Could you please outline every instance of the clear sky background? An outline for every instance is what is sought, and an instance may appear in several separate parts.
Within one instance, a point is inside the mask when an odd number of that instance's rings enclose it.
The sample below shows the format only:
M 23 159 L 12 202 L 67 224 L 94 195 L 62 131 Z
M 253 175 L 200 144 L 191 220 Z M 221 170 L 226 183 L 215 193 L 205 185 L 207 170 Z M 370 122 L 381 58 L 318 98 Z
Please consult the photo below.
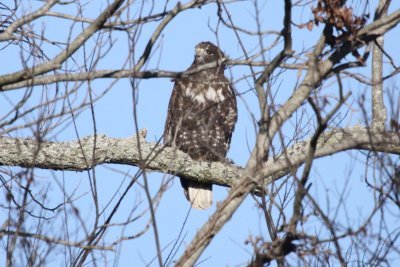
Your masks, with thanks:
M 227 56 L 233 59 L 244 59 L 234 32 L 218 23 L 216 4 L 211 4 L 199 9 L 192 9 L 177 16 L 166 28 L 157 43 L 153 55 L 145 69 L 150 70 L 155 69 L 182 71 L 189 67 L 193 60 L 194 47 L 198 42 L 209 41 L 218 44 Z M 343 220 L 343 225 L 352 225 L 356 227 L 373 204 L 372 194 L 364 184 L 365 168 L 362 154 L 355 152 L 347 152 L 317 160 L 310 177 L 311 192 L 325 210 L 330 210 Z M 249 195 L 230 221 L 215 238 L 200 259 L 202 266 L 241 266 L 252 257 L 252 247 L 243 242 L 251 236 L 261 236 L 268 239 L 265 222 L 253 198 Z M 215 210 L 215 203 L 211 209 L 204 211 L 191 210 L 184 196 L 179 180 L 175 178 L 162 199 L 156 215 L 164 259 L 169 255 L 178 236 L 182 230 L 179 242 L 183 242 L 173 258 L 178 259 L 197 231 Z M 110 79 L 101 79 L 91 83 L 92 92 L 99 96 L 106 93 L 94 106 L 97 132 L 111 137 L 120 138 L 132 136 L 136 132 L 133 113 L 132 88 L 128 79 L 122 79 L 115 83 Z M 239 166 L 245 165 L 254 144 L 255 133 L 253 117 L 258 119 L 258 102 L 250 78 L 242 79 L 250 73 L 248 67 L 237 66 L 226 70 L 226 75 L 231 78 L 238 93 L 239 119 L 233 136 L 231 148 L 228 157 Z M 138 81 L 138 96 L 137 115 L 139 129 L 147 128 L 147 141 L 157 141 L 162 137 L 167 107 L 173 84 L 170 79 L 162 78 Z M 94 216 L 87 173 L 38 170 L 36 181 L 37 189 L 43 184 L 49 185 L 49 205 L 53 207 L 64 200 L 56 181 L 64 181 L 67 189 L 74 197 L 84 219 L 90 222 Z M 116 252 L 107 254 L 107 266 L 157 266 L 156 251 L 152 229 L 141 237 L 123 242 Z M 127 185 L 130 178 L 125 175 L 134 175 L 138 169 L 131 166 L 110 165 L 96 167 L 100 207 L 106 206 L 122 184 Z M 126 61 L 131 44 L 125 33 L 114 31 L 111 35 L 107 33 L 99 37 L 113 42 L 112 48 L 98 64 L 95 69 L 115 69 L 130 68 Z M 86 25 L 75 24 L 71 29 L 69 21 L 48 17 L 35 22 L 34 29 L 41 29 L 54 40 L 65 41 L 72 36 L 76 36 Z M 283 10 L 282 1 L 259 1 L 261 31 L 278 31 L 282 29 Z M 139 186 L 133 186 L 114 219 L 113 223 L 124 222 L 130 213 L 134 218 L 145 210 L 147 205 L 143 189 Z M 349 108 L 345 106 L 341 111 L 338 120 L 343 118 L 341 126 L 353 125 L 361 120 L 360 107 L 354 101 L 363 93 L 369 100 L 368 87 L 355 83 L 351 80 L 344 80 L 345 91 L 351 91 L 354 97 L 349 102 L 354 110 L 348 114 Z M 255 10 L 251 0 L 228 4 L 233 19 L 239 27 L 256 31 Z M 296 79 L 305 75 L 296 71 L 287 71 L 273 81 L 272 87 L 276 96 L 276 105 L 284 103 L 295 89 Z M 323 27 L 317 27 L 312 30 L 293 28 L 293 48 L 297 53 L 312 48 Z M 20 50 L 18 46 L 5 48 L 0 53 L 0 75 L 21 69 Z M 148 214 L 125 227 L 114 227 L 106 234 L 106 244 L 126 235 L 134 235 L 144 229 L 149 218 Z M 33 96 L 23 108 L 27 109 L 54 95 L 54 90 L 65 90 L 73 87 L 75 83 L 68 83 L 62 89 L 50 84 L 47 89 L 35 88 Z M 0 94 L 0 116 L 4 115 L 25 93 L 22 89 Z M 90 109 L 86 109 L 75 121 L 80 138 L 94 133 Z M 77 136 L 73 125 L 65 123 L 48 135 L 49 139 L 60 141 L 76 140 Z M 149 37 L 159 22 L 147 24 L 142 28 L 134 49 L 136 61 L 141 54 Z M 88 1 L 82 9 L 83 17 L 94 18 L 105 8 L 103 1 Z M 312 18 L 310 11 L 307 7 L 294 9 L 293 21 L 298 24 L 306 22 Z M 163 180 L 171 176 L 158 173 L 148 173 L 151 191 L 155 194 Z M 388 34 L 386 49 L 398 49 L 400 32 L 398 27 Z M 94 38 L 85 47 L 74 54 L 74 59 L 81 63 L 83 57 L 93 52 Z M 259 46 L 258 36 L 240 35 L 248 51 Z M 228 192 L 227 188 L 214 186 L 214 203 L 222 201 Z M 53 10 L 74 15 L 78 13 L 75 5 L 57 7 Z M 50 58 L 61 50 L 55 46 L 44 43 L 42 47 Z M 30 129 L 15 130 L 11 135 L 15 137 L 29 137 L 36 128 Z M 44 3 L 32 0 L 31 6 L 26 2 L 20 12 L 35 10 Z M 286 141 L 293 138 L 293 124 L 289 123 L 283 128 Z M 87 96 L 88 86 L 83 84 L 76 95 L 77 101 Z M 324 234 L 319 221 L 305 225 L 310 229 Z M 154 14 L 164 9 L 164 1 L 154 1 Z M 265 54 L 266 60 L 272 59 L 282 46 L 278 46 Z M 335 210 L 344 189 L 347 205 Z M 64 257 L 53 257 L 51 266 L 63 266 Z M 56 234 L 63 222 L 58 220 L 48 232 Z M 262 39 L 265 47 L 269 47 L 276 36 L 270 36 Z M 130 17 L 134 18 L 141 0 L 132 5 Z M 313 117 L 304 106 L 304 124 Z M 333 82 L 323 89 L 336 92 L 337 88 Z M 367 67 L 355 71 L 369 75 L 369 60 Z M 168 1 L 167 9 L 173 8 L 177 1 Z M 24 120 L 35 120 L 38 115 L 33 113 Z M 393 224 L 399 223 L 398 216 L 393 216 Z M 376 6 L 376 1 L 369 1 L 371 9 Z M 3 222 L 6 214 L 0 213 L 0 222 Z M 358 7 L 359 1 L 347 1 Z M 0 259 L 5 255 L 0 247 Z M 150 9 L 150 2 L 145 5 L 145 9 Z M 76 224 L 69 222 L 72 230 Z M 288 206 L 288 215 L 293 207 Z M 106 210 L 107 215 L 110 211 L 111 205 Z M 360 14 L 362 10 L 354 10 Z M 374 10 L 370 10 L 372 18 Z M 390 83 L 396 86 L 396 81 Z M 0 260 L 0 266 L 5 263 Z

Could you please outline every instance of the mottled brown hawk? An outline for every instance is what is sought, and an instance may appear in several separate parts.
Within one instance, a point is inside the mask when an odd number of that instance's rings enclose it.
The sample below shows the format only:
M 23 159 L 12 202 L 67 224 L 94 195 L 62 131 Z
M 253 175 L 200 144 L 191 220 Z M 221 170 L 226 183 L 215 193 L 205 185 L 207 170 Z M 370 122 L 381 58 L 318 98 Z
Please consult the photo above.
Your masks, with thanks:
M 203 161 L 224 161 L 229 147 L 232 135 L 237 118 L 237 107 L 235 93 L 229 81 L 224 75 L 224 64 L 217 61 L 225 57 L 222 51 L 216 46 L 210 42 L 202 42 L 195 46 L 195 56 L 192 64 L 187 71 L 194 73 L 176 79 L 169 105 L 164 134 L 164 140 L 166 144 L 185 152 L 194 160 Z M 212 205 L 212 184 L 196 182 L 180 177 L 186 198 L 190 201 L 193 208 L 205 210 Z M 213 62 L 217 63 L 216 66 L 197 71 L 202 65 Z

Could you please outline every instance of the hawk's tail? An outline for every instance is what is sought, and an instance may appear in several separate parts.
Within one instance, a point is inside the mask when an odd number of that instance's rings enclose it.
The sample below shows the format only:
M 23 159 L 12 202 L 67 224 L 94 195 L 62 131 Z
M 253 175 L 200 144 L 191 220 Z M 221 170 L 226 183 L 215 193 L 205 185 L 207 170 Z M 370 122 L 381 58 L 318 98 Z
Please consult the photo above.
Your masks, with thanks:
M 196 209 L 204 210 L 208 208 L 212 205 L 212 186 L 211 184 L 207 184 L 192 182 L 186 180 L 182 181 L 184 179 L 181 179 L 182 184 L 184 188 L 184 192 L 187 199 L 191 202 L 191 206 Z

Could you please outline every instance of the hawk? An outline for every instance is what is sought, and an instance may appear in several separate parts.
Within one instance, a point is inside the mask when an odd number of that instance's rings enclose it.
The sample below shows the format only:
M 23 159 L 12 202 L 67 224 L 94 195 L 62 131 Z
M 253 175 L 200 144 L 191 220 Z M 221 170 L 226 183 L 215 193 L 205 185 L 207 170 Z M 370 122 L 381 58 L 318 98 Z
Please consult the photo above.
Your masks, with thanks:
M 237 107 L 235 93 L 229 81 L 224 75 L 224 64 L 217 61 L 225 57 L 222 51 L 216 46 L 210 42 L 202 42 L 195 46 L 195 56 L 192 64 L 187 71 L 193 73 L 176 79 L 169 104 L 164 133 L 164 142 L 168 145 L 187 153 L 193 160 L 204 161 L 224 161 L 229 147 L 232 135 L 237 118 Z M 196 182 L 180 177 L 181 183 L 186 197 L 191 204 L 193 208 L 205 210 L 212 205 L 212 184 Z M 214 62 L 218 64 L 216 66 L 197 71 L 202 65 Z

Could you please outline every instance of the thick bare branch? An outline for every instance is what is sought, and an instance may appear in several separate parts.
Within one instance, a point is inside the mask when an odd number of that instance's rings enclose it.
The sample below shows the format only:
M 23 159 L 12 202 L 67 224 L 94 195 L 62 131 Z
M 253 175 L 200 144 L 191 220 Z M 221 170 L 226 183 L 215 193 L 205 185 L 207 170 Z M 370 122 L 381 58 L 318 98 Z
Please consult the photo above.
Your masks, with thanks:
M 400 10 L 396 10 L 396 11 L 387 16 L 385 16 L 377 20 L 363 28 L 359 31 L 359 38 L 366 41 L 369 40 L 374 39 L 378 36 L 384 35 L 387 32 L 397 25 L 400 21 Z
M 138 144 L 136 136 L 124 139 L 110 138 L 103 135 L 96 137 L 96 159 L 92 160 L 94 141 L 94 137 L 86 137 L 79 141 L 63 142 L 53 142 L 43 141 L 39 142 L 33 139 L 18 139 L 4 137 L 0 138 L 0 165 L 9 166 L 34 167 L 46 169 L 76 171 L 83 171 L 99 165 L 108 163 L 134 165 L 150 170 L 168 173 L 177 173 L 193 180 L 212 183 L 224 186 L 232 186 L 244 173 L 242 167 L 216 162 L 198 162 L 191 159 L 187 154 L 169 147 L 147 142 L 142 131 Z M 335 130 L 321 135 L 315 153 L 317 158 L 352 149 L 362 149 L 396 154 L 400 154 L 400 136 L 395 132 L 390 133 L 379 131 L 369 131 L 358 127 L 344 130 Z M 287 160 L 297 166 L 303 164 L 306 160 L 306 153 L 310 141 L 299 142 L 276 159 L 271 159 L 266 162 L 262 171 L 262 177 L 270 177 L 274 180 L 284 175 L 289 167 Z M 139 156 L 138 145 L 140 145 L 142 158 Z
M 209 163 L 205 162 L 201 163 L 191 160 L 189 156 L 182 152 L 156 143 L 148 143 L 145 139 L 145 130 L 143 130 L 138 137 L 136 136 L 124 139 L 119 139 L 109 138 L 103 135 L 97 136 L 96 139 L 92 136 L 86 137 L 78 141 L 64 142 L 51 142 L 43 141 L 39 142 L 33 139 L 17 139 L 4 137 L 0 138 L 0 165 L 9 166 L 34 167 L 57 170 L 82 171 L 90 169 L 98 165 L 108 163 L 133 165 L 150 170 L 159 171 L 167 173 L 179 173 L 189 178 L 200 177 L 198 180 L 202 181 L 212 180 L 212 177 L 220 177 L 216 183 L 223 185 L 229 185 L 231 180 L 236 179 L 240 169 L 221 163 Z M 96 153 L 92 153 L 95 146 Z M 139 145 L 140 147 L 141 157 L 139 154 Z M 91 157 L 95 155 L 95 160 Z
M 396 154 L 400 154 L 400 135 L 395 132 L 374 131 L 367 129 L 356 127 L 348 129 L 339 129 L 324 133 L 320 138 L 314 156 L 318 158 L 335 154 L 335 153 L 352 149 L 358 149 Z M 286 153 L 273 162 L 268 161 L 268 162 L 262 172 L 264 177 L 281 170 L 283 166 L 288 167 L 285 161 L 289 160 L 293 166 L 298 166 L 304 163 L 306 158 L 306 150 L 309 144 L 309 140 L 305 142 L 300 142 L 288 149 Z
M 384 40 L 384 36 L 379 36 L 375 41 L 373 46 L 372 57 L 372 121 L 372 128 L 377 129 L 384 129 L 386 121 L 386 108 L 384 104 L 383 95 L 383 58 Z M 375 19 L 378 19 L 382 17 L 386 16 L 388 9 L 390 1 L 381 0 L 375 14 Z

